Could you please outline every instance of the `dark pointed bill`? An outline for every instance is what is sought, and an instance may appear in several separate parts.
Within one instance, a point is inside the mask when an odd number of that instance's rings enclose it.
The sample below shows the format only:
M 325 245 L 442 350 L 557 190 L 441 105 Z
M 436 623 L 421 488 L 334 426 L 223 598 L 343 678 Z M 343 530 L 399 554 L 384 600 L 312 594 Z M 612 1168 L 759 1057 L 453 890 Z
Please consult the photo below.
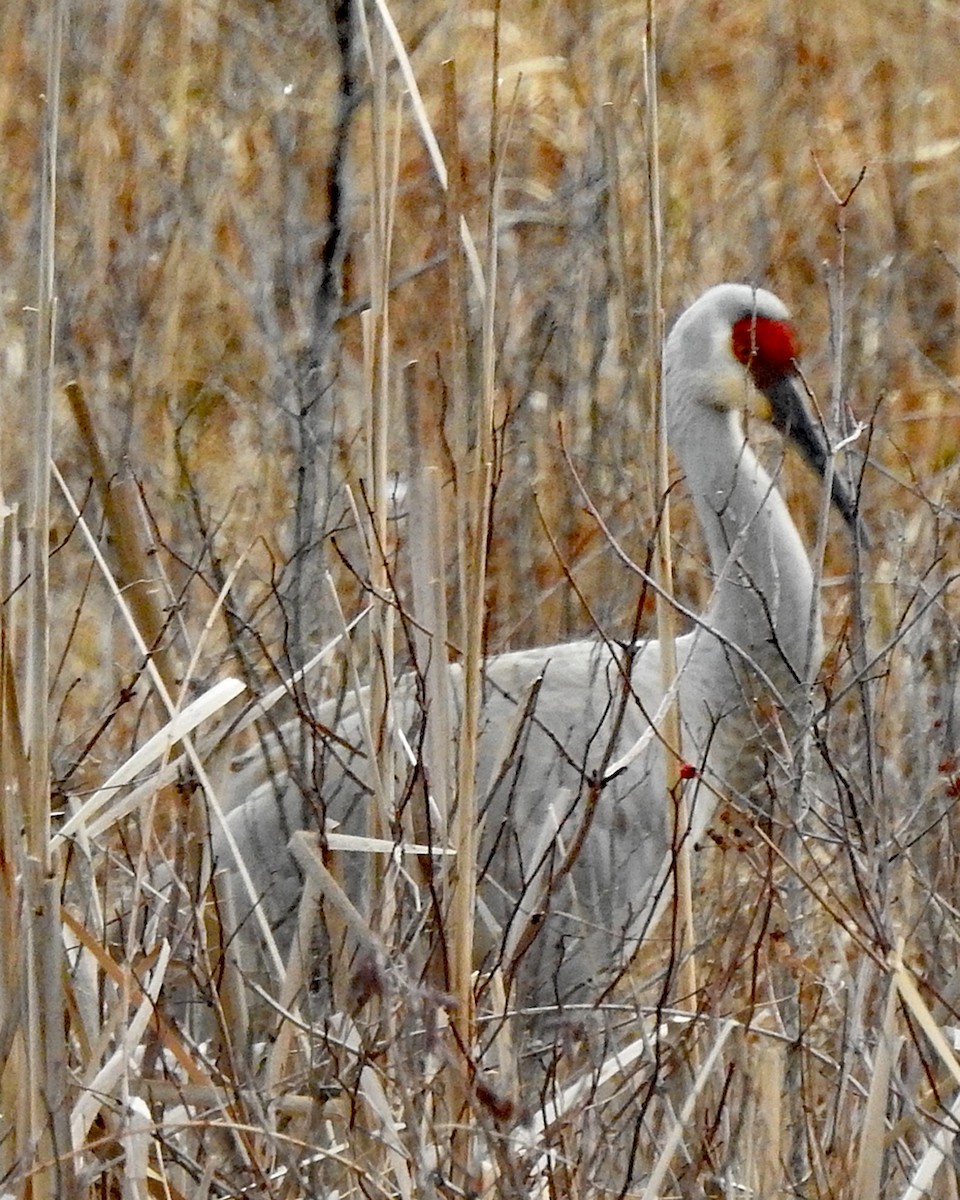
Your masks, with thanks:
M 794 374 L 786 374 L 766 383 L 762 390 L 770 402 L 772 411 L 771 420 L 775 427 L 796 446 L 821 479 L 825 476 L 828 450 L 822 432 L 812 420 L 797 378 Z M 835 471 L 832 478 L 832 501 L 851 529 L 858 529 L 865 538 L 865 531 L 857 509 L 856 498 L 841 475 Z

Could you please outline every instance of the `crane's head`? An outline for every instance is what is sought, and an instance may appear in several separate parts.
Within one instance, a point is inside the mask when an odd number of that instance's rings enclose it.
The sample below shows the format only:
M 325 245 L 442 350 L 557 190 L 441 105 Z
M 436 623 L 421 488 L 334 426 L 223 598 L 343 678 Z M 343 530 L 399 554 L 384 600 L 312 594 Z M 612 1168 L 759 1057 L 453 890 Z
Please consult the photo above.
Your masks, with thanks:
M 668 392 L 710 409 L 728 412 L 750 412 L 772 423 L 798 450 L 822 479 L 828 462 L 828 446 L 821 426 L 811 415 L 798 369 L 799 343 L 788 309 L 772 292 L 742 284 L 720 284 L 706 291 L 676 322 L 667 340 L 665 362 Z M 835 472 L 832 482 L 832 500 L 849 526 L 858 525 L 856 502 L 844 480 Z M 694 413 L 686 412 L 685 419 L 696 419 Z

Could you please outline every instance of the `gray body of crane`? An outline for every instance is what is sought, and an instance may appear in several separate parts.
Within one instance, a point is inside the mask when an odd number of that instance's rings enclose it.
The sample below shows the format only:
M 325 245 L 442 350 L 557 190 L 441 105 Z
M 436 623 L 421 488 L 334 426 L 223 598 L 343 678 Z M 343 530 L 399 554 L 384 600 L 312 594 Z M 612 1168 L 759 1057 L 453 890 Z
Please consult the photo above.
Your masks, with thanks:
M 478 894 L 486 969 L 497 964 L 516 976 L 518 1000 L 528 1005 L 591 1003 L 604 993 L 634 949 L 665 886 L 673 856 L 672 801 L 665 786 L 665 750 L 650 728 L 665 693 L 657 641 L 621 646 L 595 639 L 494 656 L 486 661 L 477 776 L 481 821 Z M 693 817 L 686 835 L 698 840 L 710 821 L 718 793 L 747 798 L 765 774 L 788 767 L 822 655 L 822 637 L 812 567 L 782 496 L 745 441 L 741 413 L 761 407 L 822 477 L 828 460 L 824 437 L 808 415 L 792 357 L 795 352 L 788 311 L 772 293 L 744 285 L 726 284 L 710 289 L 679 318 L 666 342 L 664 367 L 668 441 L 683 471 L 708 548 L 713 590 L 707 610 L 676 643 L 683 758 L 698 772 L 687 788 Z M 229 826 L 250 873 L 257 899 L 287 948 L 302 882 L 286 845 L 292 831 L 334 818 L 342 830 L 367 833 L 371 791 L 358 720 L 330 705 L 316 713 L 319 726 L 336 724 L 336 739 L 319 740 L 295 772 L 276 762 L 272 776 L 259 749 L 234 775 Z M 423 714 L 410 679 L 398 684 L 394 709 L 412 748 L 421 747 Z M 395 793 L 422 810 L 412 825 L 426 838 L 424 791 L 400 778 Z M 836 476 L 831 497 L 849 524 L 856 523 L 854 502 Z M 456 731 L 462 690 L 461 668 L 450 666 L 451 726 Z M 251 917 L 251 897 L 234 883 L 235 911 L 242 924 Z M 233 851 L 215 834 L 219 865 L 230 869 Z M 611 778 L 610 767 L 626 754 L 630 760 Z

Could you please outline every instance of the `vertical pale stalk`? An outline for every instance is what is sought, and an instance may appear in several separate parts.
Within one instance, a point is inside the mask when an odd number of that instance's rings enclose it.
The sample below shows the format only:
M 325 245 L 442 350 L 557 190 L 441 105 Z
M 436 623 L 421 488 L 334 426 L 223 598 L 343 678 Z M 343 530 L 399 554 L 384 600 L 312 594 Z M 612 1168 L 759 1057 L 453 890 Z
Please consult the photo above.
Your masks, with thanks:
M 465 226 L 456 62 L 452 58 L 442 64 L 443 112 L 442 136 L 446 166 L 445 226 L 447 257 L 447 319 L 445 333 L 444 379 L 452 417 L 450 435 L 453 452 L 459 620 L 454 635 L 463 653 L 464 701 L 454 763 L 456 804 L 453 827 L 446 831 L 457 852 L 452 863 L 443 862 L 445 919 L 444 939 L 448 949 L 449 986 L 458 1003 L 451 1021 L 458 1040 L 470 1055 L 474 1041 L 473 949 L 475 898 L 475 791 L 476 739 L 479 713 L 483 615 L 483 584 L 486 537 L 478 529 L 485 500 L 478 493 L 482 461 L 481 438 L 482 416 L 478 417 L 467 366 L 468 344 L 467 318 L 468 308 L 462 248 L 462 231 Z M 469 1096 L 460 1062 L 450 1074 L 446 1107 L 454 1134 L 450 1147 L 452 1162 L 466 1180 L 469 1174 L 470 1140 L 466 1132 Z M 452 39 L 457 44 L 460 25 Z M 433 659 L 441 648 L 435 644 Z
M 472 1047 L 474 1036 L 473 971 L 473 937 L 476 897 L 476 769 L 482 686 L 486 567 L 492 477 L 495 364 L 494 316 L 497 281 L 497 227 L 499 204 L 499 93 L 500 5 L 496 3 L 494 13 L 486 257 L 481 340 L 481 370 L 479 403 L 471 408 L 469 458 L 463 502 L 466 555 L 464 563 L 464 711 L 458 763 L 458 799 L 455 838 L 457 865 L 453 902 L 454 942 L 454 990 L 458 1000 L 456 1027 L 464 1045 Z
M 52 455 L 53 354 L 56 299 L 54 293 L 54 242 L 60 57 L 63 19 L 61 0 L 53 0 L 50 11 L 51 23 L 46 96 L 43 117 L 40 235 L 33 363 L 33 404 L 34 424 L 30 438 L 33 449 L 26 525 L 27 543 L 27 613 L 25 735 L 30 765 L 29 795 L 25 823 L 27 852 L 47 870 L 50 835 L 49 787 L 49 713 L 47 699 L 49 680 L 49 602 L 48 533 L 50 526 L 50 462 Z
M 52 456 L 54 333 L 56 312 L 54 254 L 59 99 L 64 17 L 63 0 L 52 0 L 47 11 L 49 23 L 46 93 L 43 111 L 39 257 L 33 373 L 34 403 L 33 451 L 27 519 L 27 611 L 25 741 L 29 758 L 29 776 L 25 810 L 26 860 L 22 876 L 25 933 L 23 982 L 27 1078 L 23 1109 L 27 1120 L 20 1127 L 28 1140 L 18 1147 L 22 1162 L 52 1162 L 70 1146 L 66 1102 L 67 1073 L 62 982 L 62 944 L 59 919 L 59 882 L 50 853 L 49 678 L 49 594 L 50 464 Z M 70 1197 L 75 1192 L 71 1157 L 66 1155 L 61 1168 L 39 1169 L 33 1177 L 32 1196 Z
M 875 1200 L 882 1195 L 887 1134 L 886 1119 L 891 1077 L 899 1055 L 902 1040 L 898 1033 L 897 1022 L 899 993 L 895 979 L 891 979 L 875 1054 L 869 1089 L 860 1131 L 856 1177 L 853 1192 L 854 1200 Z
M 457 503 L 457 578 L 459 590 L 459 624 L 454 631 L 456 642 L 463 649 L 466 645 L 467 599 L 465 590 L 467 542 L 464 520 L 465 457 L 470 443 L 470 407 L 467 365 L 467 300 L 464 277 L 461 230 L 464 221 L 458 112 L 459 106 L 456 64 L 452 59 L 443 63 L 443 130 L 445 159 L 449 165 L 446 172 L 445 221 L 447 261 L 447 330 L 446 385 L 449 391 L 453 425 Z
M 29 765 L 23 743 L 13 651 L 16 644 L 16 601 L 0 606 L 0 794 L 9 800 L 0 807 L 0 977 L 5 983 L 0 989 L 0 1028 L 12 1029 L 18 1020 L 18 993 L 22 995 L 21 975 L 24 968 L 21 899 L 23 872 L 22 807 L 29 793 Z M 16 1136 L 0 1140 L 0 1171 L 5 1179 L 17 1163 L 18 1147 L 24 1144 L 26 1106 L 21 1102 L 24 1094 L 24 1039 L 19 1036 L 12 1039 L 9 1052 L 0 1065 L 0 1111 L 17 1114 Z M 0 493 L 0 596 L 11 596 L 14 584 L 23 571 L 16 552 L 20 541 L 16 509 L 8 510 Z M 18 796 L 20 804 L 8 802 Z
M 479 703 L 479 656 L 477 650 L 476 589 L 483 573 L 484 549 L 478 545 L 477 474 L 480 464 L 478 416 L 471 396 L 466 370 L 467 338 L 464 326 L 466 309 L 460 248 L 459 228 L 463 216 L 456 65 L 452 59 L 442 66 L 446 118 L 444 128 L 448 166 L 446 208 L 448 263 L 448 324 L 450 385 L 455 414 L 457 515 L 458 583 L 460 598 L 458 639 L 464 658 L 464 707 L 456 758 L 457 800 L 452 836 L 457 853 L 452 878 L 449 937 L 451 949 L 451 987 L 459 1002 L 453 1023 L 464 1046 L 471 1047 L 473 1039 L 473 1003 L 472 970 L 475 849 L 473 833 L 476 745 Z
M 417 518 L 408 527 L 414 624 L 413 633 L 418 667 L 424 674 L 426 722 L 423 750 L 429 791 L 428 802 L 433 807 L 430 830 L 434 845 L 449 847 L 449 815 L 452 779 L 452 757 L 453 731 L 451 726 L 450 677 L 447 653 L 448 628 L 441 458 L 441 438 L 436 420 L 437 398 L 416 362 L 405 372 L 405 411 L 408 423 L 407 436 L 411 451 L 410 510 Z M 428 832 L 425 813 L 420 827 L 411 829 L 412 840 L 425 842 Z M 433 870 L 445 878 L 450 855 L 434 860 Z
M 755 1133 L 747 1150 L 747 1157 L 753 1161 L 754 1171 L 747 1177 L 754 1186 L 754 1194 L 772 1197 L 777 1195 L 782 1182 L 782 1164 L 786 1133 L 783 1107 L 785 1049 L 777 1039 L 765 1036 L 755 1043 L 745 1038 L 744 1053 L 747 1058 L 755 1122 L 746 1126 Z
M 647 274 L 649 290 L 649 327 L 648 386 L 654 413 L 655 460 L 655 492 L 662 506 L 657 535 L 656 558 L 657 577 L 661 586 L 656 595 L 656 617 L 660 654 L 662 683 L 665 691 L 672 686 L 677 674 L 674 609 L 667 598 L 674 591 L 670 539 L 669 477 L 663 370 L 664 323 L 662 293 L 662 226 L 660 190 L 655 0 L 648 0 L 644 47 L 644 64 L 646 107 L 646 147 L 648 174 L 647 203 Z M 676 697 L 667 709 L 661 731 L 665 744 L 665 776 L 667 796 L 672 799 L 672 811 L 667 812 L 669 842 L 675 849 L 675 916 L 678 939 L 674 950 L 680 964 L 679 985 L 681 1006 L 695 1010 L 697 985 L 694 944 L 689 815 L 680 774 L 682 755 L 679 705 Z
M 377 757 L 375 777 L 378 782 L 374 836 L 389 837 L 394 807 L 394 777 L 392 740 L 389 729 L 394 653 L 394 626 L 387 556 L 389 526 L 388 459 L 390 420 L 390 331 L 388 305 L 390 249 L 393 194 L 392 173 L 389 163 L 387 93 L 388 67 L 382 25 L 378 22 L 371 28 L 368 46 L 372 84 L 372 188 L 369 237 L 369 263 L 371 283 L 371 307 L 364 320 L 364 354 L 368 409 L 366 474 L 370 489 L 368 500 L 370 516 L 368 539 L 370 582 L 378 599 L 370 620 L 370 721 Z

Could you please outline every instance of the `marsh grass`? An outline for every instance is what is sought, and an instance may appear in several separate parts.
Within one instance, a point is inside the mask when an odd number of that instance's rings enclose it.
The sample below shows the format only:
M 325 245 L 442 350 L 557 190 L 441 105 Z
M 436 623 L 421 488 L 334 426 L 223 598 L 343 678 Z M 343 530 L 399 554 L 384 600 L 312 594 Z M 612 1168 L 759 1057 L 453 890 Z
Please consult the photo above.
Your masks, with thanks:
M 7 0 L 0 13 L 2 522 L 0 965 L 0 1193 L 20 1197 L 781 1195 L 956 1198 L 958 904 L 957 517 L 960 98 L 954 80 L 960 21 L 949 4 L 660 4 L 649 72 L 659 91 L 659 128 L 649 122 L 641 3 L 471 6 L 307 3 Z M 667 915 L 604 1010 L 610 1053 L 588 1053 L 574 1025 L 565 1052 L 528 1088 L 523 1022 L 506 1018 L 505 972 L 494 972 L 473 1000 L 471 748 L 434 731 L 421 750 L 441 824 L 425 840 L 403 792 L 381 728 L 397 678 L 414 665 L 430 709 L 443 711 L 448 657 L 475 673 L 481 654 L 603 631 L 655 630 L 654 604 L 609 544 L 647 564 L 661 495 L 651 420 L 658 294 L 669 312 L 724 277 L 761 281 L 791 301 L 806 339 L 804 370 L 833 438 L 865 426 L 835 469 L 853 472 L 872 546 L 852 548 L 794 462 L 783 471 L 792 510 L 822 572 L 828 655 L 816 689 L 802 775 L 764 823 L 727 801 L 693 857 L 687 943 Z M 362 911 L 341 889 L 349 844 L 296 843 L 307 884 L 298 919 L 307 938 L 323 900 L 329 1006 L 263 927 L 241 940 L 208 843 L 242 753 L 297 771 L 319 699 L 370 685 L 370 755 L 381 771 L 370 836 L 456 850 L 436 857 L 369 853 L 371 888 Z M 681 489 L 674 489 L 668 548 L 679 596 L 703 606 L 710 584 Z M 658 164 L 663 250 L 648 190 Z M 59 472 L 46 502 L 49 449 Z

